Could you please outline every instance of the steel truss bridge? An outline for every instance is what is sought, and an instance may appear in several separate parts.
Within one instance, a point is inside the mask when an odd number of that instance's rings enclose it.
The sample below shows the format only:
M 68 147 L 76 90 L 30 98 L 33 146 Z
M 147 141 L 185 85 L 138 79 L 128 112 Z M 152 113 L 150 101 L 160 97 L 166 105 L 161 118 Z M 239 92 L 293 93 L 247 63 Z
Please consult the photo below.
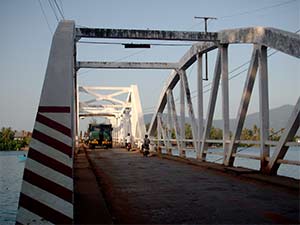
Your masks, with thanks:
M 297 101 L 279 141 L 269 141 L 269 109 L 268 64 L 267 49 L 271 48 L 293 57 L 300 58 L 300 35 L 272 28 L 258 27 L 225 30 L 217 32 L 192 32 L 149 30 L 136 30 L 89 28 L 77 28 L 74 21 L 60 21 L 53 38 L 46 74 L 34 127 L 32 139 L 25 168 L 17 218 L 17 223 L 26 224 L 34 221 L 41 224 L 49 221 L 53 223 L 72 223 L 74 217 L 73 212 L 73 167 L 74 153 L 78 144 L 78 131 L 79 117 L 88 116 L 103 116 L 109 118 L 114 126 L 114 140 L 120 143 L 127 132 L 131 133 L 139 146 L 145 134 L 150 134 L 153 150 L 171 154 L 172 149 L 178 149 L 180 157 L 186 157 L 186 151 L 196 151 L 198 161 L 206 161 L 206 156 L 211 153 L 208 149 L 208 143 L 218 143 L 223 145 L 224 153 L 217 153 L 223 157 L 223 164 L 232 168 L 236 157 L 252 158 L 260 161 L 260 172 L 266 174 L 276 174 L 280 164 L 300 165 L 300 161 L 283 159 L 290 146 L 298 145 L 292 141 L 299 127 L 300 117 L 300 96 Z M 76 61 L 76 44 L 81 38 L 145 39 L 150 40 L 191 41 L 195 42 L 178 62 L 104 62 Z M 162 90 L 149 128 L 146 132 L 138 88 L 135 84 L 127 87 L 78 86 L 76 72 L 82 68 L 141 69 L 172 69 Z M 229 45 L 236 44 L 252 44 L 253 47 L 248 70 L 232 135 L 230 137 L 229 122 L 228 49 Z M 256 79 L 259 83 L 259 107 L 260 141 L 246 141 L 240 139 L 254 85 Z M 203 85 L 202 76 L 203 70 L 202 59 L 205 54 L 217 48 L 217 55 L 215 63 L 207 112 L 203 111 Z M 219 88 L 222 98 L 223 140 L 213 140 L 209 139 Z M 197 111 L 192 102 L 186 71 L 193 63 L 197 63 Z M 240 143 L 247 144 L 256 144 L 260 146 L 260 156 L 251 156 L 238 153 L 237 148 Z M 185 114 L 186 110 L 191 121 L 192 135 L 192 140 L 185 140 Z M 177 84 L 180 89 L 180 100 L 179 117 L 175 104 L 173 91 Z M 83 101 L 79 100 L 79 91 L 93 96 L 93 100 Z M 117 96 L 127 94 L 126 100 L 120 100 Z M 174 128 L 176 139 L 171 139 L 171 133 Z M 270 146 L 275 146 L 275 151 L 270 155 Z M 109 94 L 99 93 L 109 89 Z M 187 142 L 192 142 L 192 147 L 187 147 Z M 165 112 L 166 116 L 161 116 Z

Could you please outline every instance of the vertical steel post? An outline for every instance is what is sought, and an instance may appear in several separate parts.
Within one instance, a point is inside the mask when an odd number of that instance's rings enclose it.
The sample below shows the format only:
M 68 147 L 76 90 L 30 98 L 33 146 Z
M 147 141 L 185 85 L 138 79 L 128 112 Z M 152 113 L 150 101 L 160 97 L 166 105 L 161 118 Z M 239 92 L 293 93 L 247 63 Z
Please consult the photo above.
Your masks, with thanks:
M 161 129 L 162 129 L 160 121 L 160 116 L 158 113 L 157 118 L 157 147 L 160 148 L 160 144 L 161 134 Z
M 224 156 L 223 163 L 225 162 L 226 156 L 228 152 L 229 144 L 230 143 L 226 143 L 230 140 L 230 134 L 229 113 L 229 101 L 228 80 L 228 45 L 223 45 L 221 48 L 221 64 L 222 84 L 222 105 L 223 125 L 223 140 Z
M 167 137 L 170 149 L 171 151 L 171 146 L 172 146 L 171 142 L 172 134 L 172 125 L 171 110 L 171 106 L 170 101 L 167 96 Z M 169 149 L 166 151 L 169 152 Z
M 200 157 L 200 151 L 202 142 L 201 142 L 203 135 L 203 90 L 202 71 L 203 73 L 202 66 L 202 54 L 197 54 L 197 92 L 198 118 L 198 135 L 197 140 L 198 138 L 197 158 L 199 159 Z
M 180 132 L 181 146 L 184 147 L 185 145 L 184 138 L 185 140 L 185 97 L 184 88 L 184 84 L 182 76 L 182 73 L 179 73 L 180 79 Z
M 221 52 L 219 48 L 214 71 L 214 76 L 213 78 L 211 91 L 209 101 L 208 109 L 206 119 L 206 125 L 204 131 L 203 138 L 203 142 L 201 146 L 200 158 L 201 160 L 205 160 L 206 156 L 206 152 L 208 145 L 206 141 L 209 137 L 211 128 L 212 126 L 213 118 L 215 107 L 218 92 L 221 70 Z
M 263 46 L 260 47 L 259 56 L 259 105 L 260 111 L 259 115 L 260 119 L 260 141 L 261 155 L 260 153 L 261 161 L 261 169 L 260 167 L 261 172 L 265 172 L 265 171 L 267 164 L 266 158 L 269 157 L 269 145 L 266 145 L 266 141 L 268 140 L 269 136 L 269 107 L 268 86 L 268 79 L 267 58 L 267 47 Z

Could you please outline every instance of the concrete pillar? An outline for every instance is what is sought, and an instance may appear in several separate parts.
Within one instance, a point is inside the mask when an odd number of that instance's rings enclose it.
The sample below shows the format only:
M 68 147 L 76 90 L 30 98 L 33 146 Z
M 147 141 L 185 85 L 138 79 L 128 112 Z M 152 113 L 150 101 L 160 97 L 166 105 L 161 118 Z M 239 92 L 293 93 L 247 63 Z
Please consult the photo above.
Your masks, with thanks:
M 75 25 L 73 21 L 61 21 L 53 37 L 47 68 L 39 105 L 34 127 L 27 160 L 25 166 L 17 216 L 16 222 L 22 224 L 73 224 L 73 160 L 76 130 L 76 100 L 74 94 L 76 89 L 74 75 L 74 43 Z

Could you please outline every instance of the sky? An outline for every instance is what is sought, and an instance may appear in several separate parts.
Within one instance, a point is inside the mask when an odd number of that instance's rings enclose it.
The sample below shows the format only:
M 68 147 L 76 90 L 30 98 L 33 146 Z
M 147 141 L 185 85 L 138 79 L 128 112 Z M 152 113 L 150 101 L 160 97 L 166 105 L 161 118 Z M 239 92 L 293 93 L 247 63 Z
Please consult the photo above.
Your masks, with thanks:
M 125 0 L 121 1 L 113 0 L 57 0 L 65 19 L 75 20 L 76 26 L 107 28 L 150 29 L 190 31 L 204 31 L 204 24 L 193 16 L 210 16 L 219 18 L 208 23 L 209 32 L 235 28 L 257 26 L 273 27 L 287 31 L 294 32 L 300 29 L 300 0 L 197 0 L 185 1 L 163 0 Z M 32 130 L 37 109 L 47 64 L 52 37 L 58 23 L 61 18 L 57 10 L 57 19 L 48 0 L 0 0 L 0 26 L 1 30 L 0 45 L 0 127 L 11 127 L 17 130 Z M 79 85 L 100 86 L 128 86 L 132 84 L 138 84 L 144 114 L 153 112 L 158 102 L 160 92 L 171 71 L 167 70 L 102 70 L 80 70 L 78 74 Z M 156 61 L 177 62 L 189 48 L 188 46 L 166 47 L 155 46 L 150 49 L 125 49 L 120 45 L 97 45 L 77 44 L 78 53 L 77 60 L 122 61 Z M 270 109 L 287 104 L 295 105 L 300 93 L 300 68 L 299 59 L 280 53 L 276 53 L 268 58 L 269 66 L 269 95 Z M 229 72 L 250 60 L 252 45 L 229 45 Z M 246 72 L 229 81 L 230 88 L 230 118 L 236 117 Z M 196 66 L 192 65 L 187 71 L 188 78 L 192 94 L 196 89 Z M 258 112 L 258 82 L 256 82 L 248 113 Z M 209 53 L 209 81 L 205 81 L 204 85 L 208 85 L 211 80 L 216 52 Z M 218 96 L 215 118 L 219 120 L 222 116 L 220 96 Z M 206 111 L 210 92 L 205 92 L 204 97 L 204 113 Z M 180 95 L 177 86 L 174 91 L 175 99 Z M 239 70 L 247 69 L 246 65 Z M 100 40 L 113 42 L 115 40 Z

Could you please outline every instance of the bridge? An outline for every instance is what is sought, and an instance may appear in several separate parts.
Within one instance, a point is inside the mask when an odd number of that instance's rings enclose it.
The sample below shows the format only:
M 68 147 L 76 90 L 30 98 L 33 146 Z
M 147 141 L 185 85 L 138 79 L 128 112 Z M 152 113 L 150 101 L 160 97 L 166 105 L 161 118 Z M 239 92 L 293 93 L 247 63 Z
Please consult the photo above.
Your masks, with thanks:
M 300 113 L 300 96 L 297 101 L 279 141 L 269 141 L 269 113 L 268 62 L 267 49 L 271 48 L 296 58 L 300 58 L 300 35 L 272 28 L 255 27 L 225 30 L 217 32 L 197 32 L 87 28 L 77 28 L 74 21 L 65 20 L 60 22 L 53 37 L 46 73 L 24 173 L 17 218 L 17 224 L 118 223 L 299 223 L 299 181 L 276 176 L 279 167 L 283 164 L 300 165 L 299 160 L 289 160 L 283 159 L 290 147 L 299 145 L 292 141 L 299 127 Z M 76 61 L 76 43 L 82 38 L 144 39 L 151 40 L 190 41 L 195 42 L 178 62 L 104 62 Z M 77 71 L 82 68 L 141 69 L 172 69 L 162 90 L 150 126 L 146 131 L 138 88 L 134 85 L 127 87 L 78 86 Z M 136 149 L 140 148 L 145 133 L 150 136 L 152 154 L 158 157 L 143 158 L 139 153 L 127 152 L 119 148 L 109 150 L 79 151 L 79 117 L 100 116 L 109 118 L 114 127 L 114 146 L 121 145 L 125 134 L 129 131 L 133 136 Z M 229 122 L 228 47 L 236 43 L 253 45 L 249 66 L 232 135 L 230 135 Z M 254 85 L 256 79 L 259 83 L 260 138 L 258 142 L 241 140 L 241 135 Z M 206 116 L 204 121 L 203 102 L 203 55 L 217 49 L 217 54 Z M 221 88 L 223 125 L 223 140 L 210 140 L 210 133 L 219 89 Z M 193 104 L 186 71 L 193 63 L 197 63 L 197 111 Z M 234 161 L 239 157 L 255 159 L 260 161 L 260 170 L 256 172 L 234 167 Z M 260 154 L 256 156 L 238 153 L 238 144 L 254 144 L 260 146 Z M 92 168 L 93 174 L 86 172 L 85 176 L 90 177 L 86 181 L 85 200 L 77 197 L 76 192 L 86 177 L 80 177 L 80 169 Z M 185 139 L 185 115 L 186 111 L 191 121 L 192 139 Z M 176 109 L 173 91 L 178 84 L 180 91 L 180 102 L 179 117 Z M 207 162 L 208 154 L 216 154 L 221 157 L 222 166 Z M 210 143 L 222 144 L 223 152 L 214 152 L 207 150 Z M 80 100 L 79 91 L 93 96 L 92 100 Z M 254 178 L 278 184 L 274 186 L 249 179 Z M 228 175 L 227 171 L 237 174 L 247 174 L 242 178 Z M 196 152 L 196 159 L 192 160 L 188 158 L 189 152 Z M 84 214 L 88 215 L 95 220 L 83 220 Z M 293 189 L 281 186 L 285 184 L 294 184 Z M 95 197 L 98 201 L 84 201 Z M 173 156 L 173 151 L 178 151 L 178 157 Z M 125 100 L 116 96 L 127 95 Z M 171 137 L 172 129 L 175 133 L 175 139 Z M 271 153 L 270 149 L 271 145 L 276 149 Z M 108 219 L 110 215 L 117 218 Z M 110 93 L 99 93 L 106 90 Z M 98 197 L 104 194 L 104 198 Z

